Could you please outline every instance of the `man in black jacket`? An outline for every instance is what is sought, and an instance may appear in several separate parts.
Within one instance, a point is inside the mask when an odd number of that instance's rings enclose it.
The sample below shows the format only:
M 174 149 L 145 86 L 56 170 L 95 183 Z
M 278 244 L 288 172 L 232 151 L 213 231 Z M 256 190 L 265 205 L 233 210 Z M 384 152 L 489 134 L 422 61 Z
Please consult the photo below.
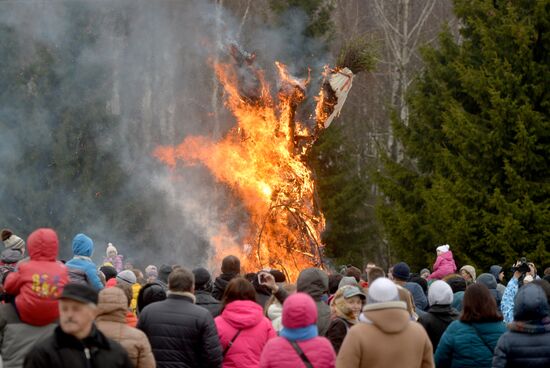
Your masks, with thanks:
M 61 368 L 76 368 L 80 367 L 91 368 L 103 368 L 110 367 L 131 368 L 133 365 L 123 347 L 116 342 L 109 339 L 94 326 L 98 297 L 98 292 L 86 285 L 80 284 L 67 284 L 64 289 L 59 301 L 59 308 L 60 314 L 59 325 L 52 334 L 37 342 L 27 355 L 23 367 L 28 368 L 48 368 L 52 367 Z
M 166 300 L 151 304 L 144 308 L 140 315 L 137 327 L 146 334 L 151 344 L 158 368 L 168 367 L 172 368 L 221 367 L 223 358 L 222 350 L 212 315 L 205 309 L 195 305 L 194 286 L 194 277 L 191 272 L 183 268 L 178 268 L 171 273 L 168 279 L 168 295 Z
M 200 267 L 192 270 L 195 280 L 195 291 L 196 305 L 200 306 L 208 310 L 214 318 L 220 314 L 221 305 L 220 301 L 219 301 L 212 296 L 212 288 L 213 286 L 210 273 L 204 267 Z
M 240 274 L 240 260 L 236 256 L 230 255 L 225 257 L 222 261 L 221 272 L 220 276 L 216 278 L 213 289 L 212 296 L 218 300 L 222 300 L 225 290 L 229 282 Z

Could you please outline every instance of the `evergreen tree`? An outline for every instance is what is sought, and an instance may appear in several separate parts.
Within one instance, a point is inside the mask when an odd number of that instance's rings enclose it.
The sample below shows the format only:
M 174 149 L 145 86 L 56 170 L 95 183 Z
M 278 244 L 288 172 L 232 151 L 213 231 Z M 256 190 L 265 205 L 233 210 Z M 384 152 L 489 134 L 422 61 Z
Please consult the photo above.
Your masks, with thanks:
M 377 234 L 371 230 L 375 217 L 367 204 L 370 197 L 369 186 L 362 169 L 357 164 L 357 156 L 356 147 L 346 138 L 341 124 L 332 124 L 330 129 L 324 130 L 310 153 L 309 162 L 316 175 L 317 183 L 317 189 L 320 201 L 320 205 L 326 220 L 326 229 L 323 235 L 323 242 L 325 246 L 325 254 L 335 265 L 352 264 L 361 267 L 369 249 L 366 244 L 372 244 Z
M 418 269 L 434 262 L 436 244 L 449 243 L 459 264 L 471 264 L 486 270 L 491 264 L 500 263 L 507 266 L 523 255 L 541 267 L 550 264 L 550 255 L 547 244 L 550 239 L 550 102 L 548 84 L 550 77 L 550 1 L 508 0 L 455 0 L 455 11 L 462 24 L 460 42 L 456 42 L 448 30 L 441 33 L 439 48 L 425 48 L 423 55 L 426 67 L 409 94 L 410 114 L 408 127 L 396 120 L 394 126 L 397 135 L 403 144 L 406 158 L 400 162 L 392 162 L 387 158 L 377 180 L 385 195 L 377 208 L 388 240 L 399 256 Z

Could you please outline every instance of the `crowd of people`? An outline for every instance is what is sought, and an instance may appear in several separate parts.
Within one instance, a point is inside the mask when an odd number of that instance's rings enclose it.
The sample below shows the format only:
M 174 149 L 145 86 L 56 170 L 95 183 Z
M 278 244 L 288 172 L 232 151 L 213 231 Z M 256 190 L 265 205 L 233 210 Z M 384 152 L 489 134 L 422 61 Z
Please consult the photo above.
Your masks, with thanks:
M 314 268 L 302 269 L 294 285 L 280 270 L 263 270 L 253 273 L 242 273 L 239 257 L 229 255 L 223 259 L 219 275 L 214 278 L 204 266 L 189 270 L 177 264 L 149 265 L 142 271 L 126 263 L 113 244 L 107 244 L 104 261 L 97 266 L 91 258 L 94 250 L 93 240 L 85 234 L 77 234 L 72 242 L 73 258 L 65 262 L 58 260 L 59 242 L 55 230 L 43 228 L 35 231 L 25 241 L 9 230 L 2 230 L 3 250 L 0 255 L 0 354 L 2 367 L 228 367 L 377 368 L 382 367 L 550 367 L 550 267 L 539 276 L 536 266 L 523 258 L 514 264 L 509 282 L 505 282 L 505 268 L 495 264 L 485 274 L 471 265 L 456 266 L 449 244 L 438 246 L 432 271 L 425 269 L 413 274 L 405 262 L 396 263 L 386 272 L 372 262 L 362 270 L 349 264 L 336 273 Z

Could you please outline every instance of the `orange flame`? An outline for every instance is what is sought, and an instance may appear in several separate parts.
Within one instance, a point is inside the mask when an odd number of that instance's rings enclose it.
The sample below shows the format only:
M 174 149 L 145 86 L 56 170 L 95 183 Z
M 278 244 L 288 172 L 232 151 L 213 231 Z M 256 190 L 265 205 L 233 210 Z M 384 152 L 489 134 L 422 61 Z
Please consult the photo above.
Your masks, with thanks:
M 237 126 L 232 129 L 218 142 L 199 136 L 186 137 L 177 147 L 167 146 L 158 147 L 154 152 L 154 156 L 173 168 L 179 160 L 187 164 L 201 164 L 206 166 L 217 180 L 229 186 L 242 200 L 250 216 L 250 231 L 240 249 L 240 256 L 247 257 L 241 261 L 245 270 L 254 271 L 265 268 L 282 269 L 290 279 L 295 279 L 302 269 L 313 266 L 321 266 L 321 234 L 325 225 L 324 217 L 315 204 L 315 185 L 313 175 L 303 158 L 313 139 L 310 130 L 294 118 L 297 105 L 305 99 L 305 86 L 309 82 L 292 77 L 283 64 L 276 63 L 281 85 L 276 102 L 271 96 L 269 87 L 260 71 L 253 71 L 260 85 L 253 97 L 248 97 L 239 81 L 239 71 L 231 64 L 214 64 L 216 74 L 226 93 L 226 105 L 236 119 Z M 234 240 L 228 241 L 227 233 L 210 239 L 218 258 L 230 252 L 238 252 Z M 310 139 L 308 144 L 299 144 L 299 138 Z

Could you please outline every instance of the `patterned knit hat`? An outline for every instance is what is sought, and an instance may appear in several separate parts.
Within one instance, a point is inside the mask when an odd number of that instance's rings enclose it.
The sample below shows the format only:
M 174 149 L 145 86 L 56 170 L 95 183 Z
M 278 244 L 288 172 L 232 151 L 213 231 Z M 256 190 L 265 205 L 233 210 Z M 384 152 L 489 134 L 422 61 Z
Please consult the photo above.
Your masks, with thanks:
M 13 233 L 12 231 L 8 229 L 4 229 L 1 233 L 1 237 L 3 242 L 4 242 L 5 247 L 8 248 L 15 249 L 23 251 L 25 247 L 25 243 L 24 240 L 14 234 Z

